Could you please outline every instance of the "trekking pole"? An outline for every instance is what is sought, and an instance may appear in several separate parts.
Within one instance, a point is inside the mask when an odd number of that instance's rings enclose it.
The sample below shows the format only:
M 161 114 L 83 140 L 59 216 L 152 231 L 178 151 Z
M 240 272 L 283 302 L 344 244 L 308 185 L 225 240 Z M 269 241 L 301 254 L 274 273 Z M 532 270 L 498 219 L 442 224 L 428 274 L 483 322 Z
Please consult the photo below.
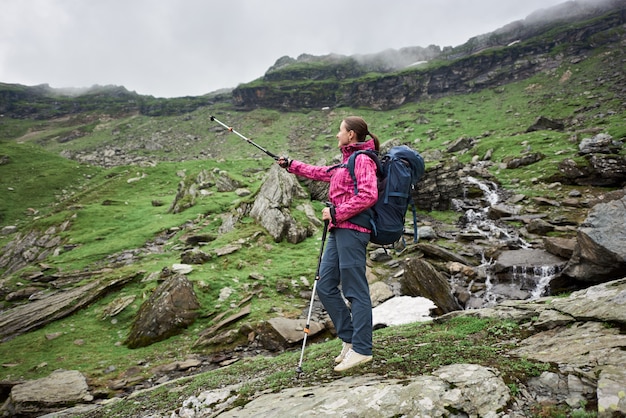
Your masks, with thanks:
M 254 142 L 250 139 L 220 121 L 213 116 L 210 116 L 210 120 L 216 122 L 221 125 L 229 131 L 235 134 L 241 138 L 257 148 L 275 160 L 277 160 L 280 158 L 278 156 L 270 152 Z
M 317 283 L 320 278 L 320 267 L 327 234 L 329 223 L 327 219 L 324 224 L 324 227 L 321 244 L 318 260 L 316 272 L 308 313 L 306 325 L 304 329 L 304 336 L 303 341 L 302 348 L 299 361 L 296 371 L 296 377 L 299 378 L 303 373 L 302 366 L 305 347 L 306 347 L 307 337 L 310 332 L 310 323 L 314 301 L 315 300 L 316 288 Z

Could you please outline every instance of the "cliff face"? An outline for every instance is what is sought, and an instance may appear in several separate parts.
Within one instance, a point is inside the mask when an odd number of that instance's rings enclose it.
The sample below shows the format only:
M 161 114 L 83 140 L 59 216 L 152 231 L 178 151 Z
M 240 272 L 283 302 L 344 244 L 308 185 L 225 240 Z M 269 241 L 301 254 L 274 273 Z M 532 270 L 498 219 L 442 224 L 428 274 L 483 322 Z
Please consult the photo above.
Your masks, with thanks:
M 575 62 L 583 58 L 592 49 L 622 42 L 625 36 L 622 26 L 626 21 L 626 5 L 618 5 L 609 13 L 577 23 L 555 23 L 550 26 L 534 24 L 523 31 L 513 24 L 509 32 L 474 38 L 461 47 L 443 53 L 439 56 L 437 64 L 431 63 L 424 67 L 416 66 L 390 73 L 365 73 L 369 68 L 349 59 L 340 60 L 330 63 L 316 62 L 317 69 L 304 71 L 302 63 L 285 62 L 279 71 L 269 71 L 263 79 L 236 88 L 232 93 L 233 104 L 243 109 L 268 108 L 284 110 L 345 106 L 356 107 L 365 107 L 381 110 L 390 109 L 425 98 L 438 97 L 448 94 L 467 93 L 501 85 L 529 77 L 541 71 L 556 67 L 563 59 Z M 509 42 L 514 35 L 523 35 L 528 37 Z

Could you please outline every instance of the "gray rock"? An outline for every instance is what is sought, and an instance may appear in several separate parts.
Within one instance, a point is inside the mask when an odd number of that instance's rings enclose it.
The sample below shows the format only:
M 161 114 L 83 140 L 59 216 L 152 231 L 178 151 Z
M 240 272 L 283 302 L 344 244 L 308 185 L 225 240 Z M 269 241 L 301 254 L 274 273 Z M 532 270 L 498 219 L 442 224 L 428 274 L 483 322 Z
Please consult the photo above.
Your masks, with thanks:
M 4 341 L 26 332 L 43 326 L 54 321 L 65 317 L 83 308 L 98 299 L 111 290 L 130 282 L 137 276 L 135 275 L 105 280 L 95 280 L 85 285 L 69 290 L 59 292 L 40 300 L 35 301 L 0 312 L 0 341 Z
M 383 282 L 379 281 L 373 283 L 369 286 L 370 288 L 370 297 L 373 307 L 377 306 L 386 301 L 394 296 L 393 292 L 389 285 Z
M 137 314 L 125 343 L 130 348 L 138 348 L 147 346 L 155 342 L 161 341 L 179 333 L 185 328 L 194 322 L 197 316 L 200 305 L 194 291 L 193 286 L 184 275 L 177 275 L 169 278 L 158 287 L 147 301 L 143 303 Z
M 595 205 L 591 210 L 583 225 L 578 229 L 577 242 L 572 256 L 563 271 L 563 275 L 574 278 L 581 281 L 598 283 L 617 279 L 623 277 L 626 273 L 626 229 L 623 224 L 626 219 L 626 196 L 621 199 Z
M 304 198 L 308 196 L 297 180 L 296 176 L 290 174 L 275 164 L 269 171 L 264 183 L 261 187 L 250 211 L 250 215 L 265 228 L 276 242 L 286 239 L 292 243 L 299 243 L 312 233 L 308 230 L 307 226 L 299 225 L 292 216 L 289 210 L 292 201 L 297 198 Z
M 16 385 L 12 389 L 7 403 L 2 407 L 3 411 L 8 413 L 12 416 L 29 416 L 35 413 L 39 415 L 84 402 L 91 402 L 94 398 L 89 392 L 86 378 L 78 371 L 70 371 L 58 370 L 46 377 Z
M 420 376 L 402 381 L 381 378 L 377 376 L 367 375 L 346 377 L 326 384 L 288 389 L 277 393 L 263 395 L 243 406 L 219 414 L 219 418 L 283 416 L 296 417 L 323 416 L 376 418 L 406 416 L 421 417 L 450 417 L 450 409 L 470 416 L 493 417 L 499 416 L 496 412 L 502 410 L 510 399 L 509 389 L 495 371 L 478 365 L 470 364 L 458 364 L 440 368 L 431 375 Z
M 519 250 L 502 251 L 497 259 L 493 269 L 496 274 L 508 273 L 512 273 L 516 267 L 520 267 L 521 266 L 531 270 L 536 267 L 549 266 L 559 266 L 559 269 L 563 267 L 567 261 L 548 252 L 540 249 L 523 249 Z
M 625 393 L 626 371 L 624 368 L 624 362 L 620 363 L 622 364 L 604 367 L 600 373 L 598 380 L 598 386 L 597 393 L 599 417 L 622 416 L 626 415 L 626 397 Z
M 550 306 L 555 309 L 579 320 L 586 320 L 590 319 L 612 323 L 626 324 L 626 278 L 598 285 L 574 292 L 566 299 L 555 299 Z
M 428 262 L 420 258 L 412 258 L 407 261 L 405 268 L 405 274 L 400 280 L 402 291 L 404 295 L 413 296 L 422 296 L 434 302 L 437 307 L 436 313 L 441 314 L 461 309 L 458 301 L 454 298 L 452 289 L 445 276 L 439 272 Z
M 579 144 L 579 150 L 580 154 L 587 154 L 602 153 L 607 154 L 611 153 L 618 152 L 619 148 L 616 143 L 614 143 L 613 139 L 610 134 L 601 133 L 591 138 L 583 138 Z

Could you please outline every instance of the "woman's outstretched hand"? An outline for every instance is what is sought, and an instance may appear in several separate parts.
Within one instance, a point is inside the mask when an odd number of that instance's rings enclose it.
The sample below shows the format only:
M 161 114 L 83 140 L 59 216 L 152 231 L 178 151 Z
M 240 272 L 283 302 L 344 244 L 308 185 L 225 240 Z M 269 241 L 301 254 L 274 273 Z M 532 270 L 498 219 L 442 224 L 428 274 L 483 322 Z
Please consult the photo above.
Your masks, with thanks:
M 277 161 L 278 165 L 285 169 L 289 168 L 290 164 L 291 164 L 291 160 L 290 160 L 286 157 L 279 157 Z

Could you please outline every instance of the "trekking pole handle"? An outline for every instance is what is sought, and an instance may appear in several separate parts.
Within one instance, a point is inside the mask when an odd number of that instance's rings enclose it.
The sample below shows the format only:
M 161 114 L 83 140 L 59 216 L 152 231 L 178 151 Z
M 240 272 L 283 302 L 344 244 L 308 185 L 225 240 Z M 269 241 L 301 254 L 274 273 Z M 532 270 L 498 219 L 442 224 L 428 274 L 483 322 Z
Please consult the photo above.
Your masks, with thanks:
M 235 130 L 217 119 L 213 116 L 210 116 L 210 120 L 216 122 L 225 128 L 229 131 L 235 134 L 271 157 L 275 160 L 277 160 L 280 158 L 278 156 L 270 152 L 254 142 L 250 139 Z

